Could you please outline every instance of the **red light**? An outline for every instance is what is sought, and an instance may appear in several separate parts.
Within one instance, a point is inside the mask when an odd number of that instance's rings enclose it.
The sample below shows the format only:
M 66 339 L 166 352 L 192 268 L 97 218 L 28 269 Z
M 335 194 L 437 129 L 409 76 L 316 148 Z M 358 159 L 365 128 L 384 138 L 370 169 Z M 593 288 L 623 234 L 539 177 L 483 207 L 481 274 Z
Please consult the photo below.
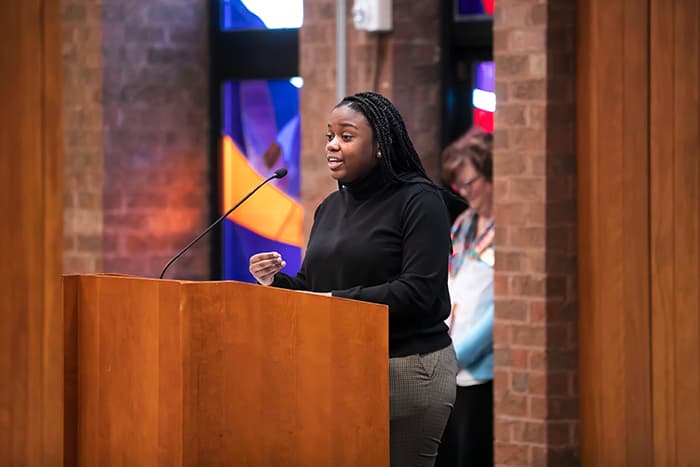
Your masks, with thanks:
M 473 114 L 473 125 L 481 127 L 485 132 L 493 133 L 494 129 L 494 113 L 486 111 L 474 107 Z

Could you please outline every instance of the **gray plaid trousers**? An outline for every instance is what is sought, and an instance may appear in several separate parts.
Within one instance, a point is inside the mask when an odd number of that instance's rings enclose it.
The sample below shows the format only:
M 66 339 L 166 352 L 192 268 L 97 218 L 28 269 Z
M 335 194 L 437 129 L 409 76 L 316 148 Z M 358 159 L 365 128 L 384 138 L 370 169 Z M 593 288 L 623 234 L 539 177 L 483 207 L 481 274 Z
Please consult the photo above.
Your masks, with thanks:
M 389 366 L 390 400 L 390 467 L 433 467 L 436 458 L 440 441 L 447 421 L 454 404 L 456 393 L 456 377 L 458 366 L 453 345 L 431 353 L 421 355 L 417 354 L 404 357 L 390 358 Z

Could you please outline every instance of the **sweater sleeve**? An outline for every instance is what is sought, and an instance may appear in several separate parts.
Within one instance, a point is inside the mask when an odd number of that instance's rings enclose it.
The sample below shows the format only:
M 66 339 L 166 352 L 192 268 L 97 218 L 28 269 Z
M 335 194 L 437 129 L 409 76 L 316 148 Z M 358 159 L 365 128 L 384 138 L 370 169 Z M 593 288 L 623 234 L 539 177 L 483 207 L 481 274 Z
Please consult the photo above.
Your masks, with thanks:
M 430 311 L 447 280 L 447 264 L 450 246 L 449 233 L 449 223 L 444 202 L 436 191 L 422 189 L 411 196 L 404 206 L 402 214 L 402 255 L 401 272 L 394 280 L 374 286 L 358 286 L 343 290 L 332 290 L 333 296 L 385 304 L 389 306 L 390 314 L 402 314 L 402 319 L 420 319 L 426 311 Z
M 456 355 L 459 363 L 462 368 L 466 368 L 481 358 L 492 350 L 493 342 L 494 307 L 493 302 L 491 302 L 488 309 L 478 321 L 473 326 L 470 333 L 465 338 L 458 342 L 454 341 Z
M 305 256 L 299 270 L 295 276 L 291 276 L 285 273 L 279 272 L 276 274 L 271 285 L 275 287 L 296 290 L 310 290 L 310 289 L 307 279 L 307 269 L 306 258 Z M 321 211 L 327 200 L 324 200 L 316 209 L 314 213 L 314 222 L 311 229 L 309 241 L 310 242 L 316 229 L 316 222 L 319 212 Z
M 299 290 L 308 290 L 306 283 L 306 278 L 302 268 L 295 276 L 291 276 L 285 273 L 280 272 L 276 274 L 271 285 L 275 287 L 288 289 Z

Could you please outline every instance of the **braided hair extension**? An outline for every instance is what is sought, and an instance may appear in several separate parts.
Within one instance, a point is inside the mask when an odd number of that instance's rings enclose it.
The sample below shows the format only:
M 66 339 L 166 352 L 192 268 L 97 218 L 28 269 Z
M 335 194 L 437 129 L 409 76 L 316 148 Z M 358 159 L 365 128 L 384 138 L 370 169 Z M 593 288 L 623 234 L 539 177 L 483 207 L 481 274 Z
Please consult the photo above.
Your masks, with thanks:
M 382 95 L 372 92 L 364 92 L 345 97 L 335 108 L 346 106 L 364 115 L 371 127 L 382 155 L 380 161 L 386 174 L 394 181 L 405 182 L 418 175 L 430 184 L 434 184 L 427 175 L 420 159 L 409 137 L 403 120 L 400 114 L 393 104 Z

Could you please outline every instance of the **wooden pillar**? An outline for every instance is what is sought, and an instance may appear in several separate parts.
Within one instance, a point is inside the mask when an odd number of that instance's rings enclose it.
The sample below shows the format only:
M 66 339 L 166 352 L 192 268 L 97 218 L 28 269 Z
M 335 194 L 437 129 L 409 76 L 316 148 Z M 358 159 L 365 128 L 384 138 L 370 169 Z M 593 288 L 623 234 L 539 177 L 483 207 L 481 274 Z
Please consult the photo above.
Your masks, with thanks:
M 650 33 L 650 188 L 651 196 L 650 213 L 651 301 L 652 305 L 651 322 L 652 368 L 651 387 L 653 396 L 654 460 L 656 466 L 676 465 L 683 466 L 700 465 L 700 338 L 700 131 L 700 0 L 681 0 L 670 2 L 650 0 Z
M 0 269 L 0 459 L 3 465 L 62 466 L 62 321 L 59 302 L 62 249 L 62 217 L 61 58 L 61 14 L 59 0 L 22 0 L 2 3 L 0 7 L 0 41 L 4 50 L 0 54 L 0 199 L 0 211 L 3 217 L 0 241 L 3 251 Z
M 614 465 L 652 466 L 700 465 L 700 300 L 700 133 L 700 0 L 665 2 L 659 0 L 608 2 L 600 0 L 580 0 L 579 5 L 578 76 L 578 162 L 580 333 L 581 462 L 583 466 Z
M 612 2 L 579 0 L 578 83 L 578 142 L 579 270 L 580 300 L 579 322 L 580 352 L 579 369 L 581 413 L 581 465 L 652 465 L 651 440 L 650 348 L 649 333 L 650 310 L 649 283 L 649 197 L 648 98 L 649 88 L 648 65 L 648 10 L 645 2 L 630 0 Z

